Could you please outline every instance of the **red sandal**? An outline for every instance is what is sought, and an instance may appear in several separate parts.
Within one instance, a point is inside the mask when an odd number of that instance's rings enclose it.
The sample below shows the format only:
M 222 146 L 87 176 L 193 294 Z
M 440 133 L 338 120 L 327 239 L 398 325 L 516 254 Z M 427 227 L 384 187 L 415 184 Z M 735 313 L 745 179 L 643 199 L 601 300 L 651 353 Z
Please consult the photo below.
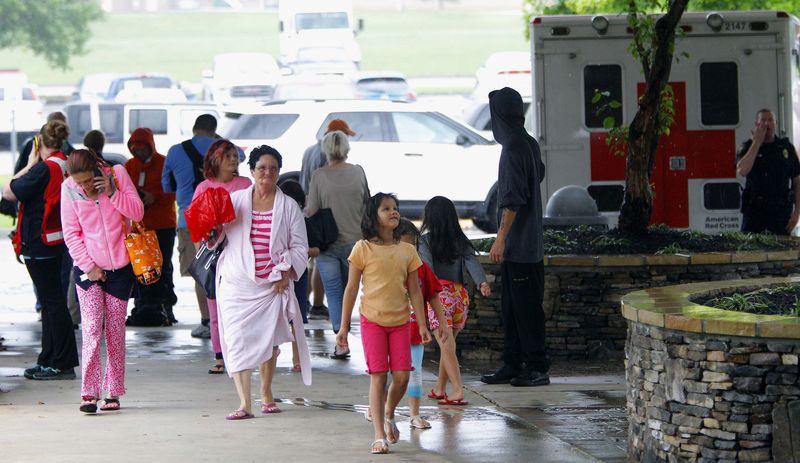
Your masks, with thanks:
M 453 406 L 462 406 L 469 405 L 467 401 L 463 399 L 458 399 L 452 400 L 450 399 L 445 395 L 443 399 L 438 401 L 438 405 Z
M 446 398 L 446 394 L 439 395 L 435 393 L 434 389 L 432 388 L 427 396 L 430 399 L 439 400 L 444 399 Z

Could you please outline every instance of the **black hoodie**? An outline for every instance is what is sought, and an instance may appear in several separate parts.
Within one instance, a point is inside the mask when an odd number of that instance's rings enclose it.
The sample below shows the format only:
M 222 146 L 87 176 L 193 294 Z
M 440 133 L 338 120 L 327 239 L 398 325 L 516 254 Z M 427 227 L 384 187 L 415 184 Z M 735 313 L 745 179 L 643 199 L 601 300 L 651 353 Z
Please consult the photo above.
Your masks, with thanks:
M 542 206 L 540 184 L 544 178 L 545 170 L 538 143 L 527 132 L 524 127 L 524 113 L 523 104 L 520 94 L 511 88 L 506 87 L 489 93 L 489 101 L 494 138 L 503 146 L 499 164 L 498 187 L 498 210 L 507 209 L 517 212 L 516 217 L 506 237 L 505 253 L 504 259 L 512 262 L 525 263 L 536 263 L 543 260 L 542 219 Z

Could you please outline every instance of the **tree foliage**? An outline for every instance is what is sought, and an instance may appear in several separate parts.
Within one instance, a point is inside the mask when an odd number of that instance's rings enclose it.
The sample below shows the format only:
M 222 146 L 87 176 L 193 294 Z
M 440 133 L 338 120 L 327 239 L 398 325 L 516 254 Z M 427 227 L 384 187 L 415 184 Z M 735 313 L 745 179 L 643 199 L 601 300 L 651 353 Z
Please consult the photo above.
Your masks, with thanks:
M 63 69 L 68 69 L 70 57 L 85 53 L 84 47 L 90 35 L 89 23 L 101 18 L 103 13 L 96 0 L 1 0 L 0 5 L 0 48 L 20 47 L 31 50 L 34 54 L 42 56 L 50 65 Z

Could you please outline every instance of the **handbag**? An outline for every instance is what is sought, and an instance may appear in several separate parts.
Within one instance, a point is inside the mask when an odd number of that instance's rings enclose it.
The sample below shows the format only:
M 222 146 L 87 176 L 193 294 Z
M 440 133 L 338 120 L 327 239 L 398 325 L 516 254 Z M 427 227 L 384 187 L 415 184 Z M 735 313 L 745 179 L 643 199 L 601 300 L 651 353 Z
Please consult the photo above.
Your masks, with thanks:
M 224 241 L 213 249 L 209 248 L 206 241 L 202 241 L 195 255 L 194 259 L 189 266 L 188 271 L 195 280 L 204 290 L 208 299 L 216 299 L 216 292 L 215 283 L 217 262 L 226 242 Z
M 338 239 L 339 231 L 330 208 L 324 208 L 318 210 L 314 215 L 306 219 L 306 224 L 309 247 L 315 247 L 319 248 L 321 252 L 324 251 Z
M 129 255 L 134 274 L 136 275 L 138 282 L 144 285 L 149 285 L 155 283 L 160 279 L 163 262 L 163 259 L 155 231 L 145 229 L 141 222 L 133 222 L 131 232 L 126 235 L 124 242 Z

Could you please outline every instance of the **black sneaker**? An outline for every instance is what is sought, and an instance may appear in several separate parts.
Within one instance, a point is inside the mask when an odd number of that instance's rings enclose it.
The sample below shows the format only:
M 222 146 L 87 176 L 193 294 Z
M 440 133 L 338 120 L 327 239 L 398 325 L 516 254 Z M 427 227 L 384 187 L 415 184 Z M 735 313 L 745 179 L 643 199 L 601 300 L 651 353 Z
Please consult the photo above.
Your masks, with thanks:
M 32 379 L 37 380 L 72 380 L 76 379 L 76 375 L 73 368 L 62 370 L 54 368 L 46 367 L 42 369 L 42 371 L 33 375 Z
M 517 376 L 510 380 L 510 385 L 518 387 L 527 387 L 547 385 L 550 384 L 549 375 L 546 373 L 541 372 L 531 367 L 532 368 L 524 368 L 522 372 Z
M 329 313 L 327 307 L 324 305 L 317 306 L 312 306 L 309 311 L 308 319 L 313 320 L 320 320 L 329 318 Z
M 511 380 L 513 378 L 519 375 L 520 369 L 511 366 L 505 363 L 503 366 L 493 373 L 481 376 L 480 380 L 484 383 L 489 384 L 508 384 Z
M 45 367 L 41 366 L 43 365 L 36 364 L 36 365 L 30 368 L 24 370 L 24 377 L 28 379 L 33 379 L 34 375 L 43 371 Z

